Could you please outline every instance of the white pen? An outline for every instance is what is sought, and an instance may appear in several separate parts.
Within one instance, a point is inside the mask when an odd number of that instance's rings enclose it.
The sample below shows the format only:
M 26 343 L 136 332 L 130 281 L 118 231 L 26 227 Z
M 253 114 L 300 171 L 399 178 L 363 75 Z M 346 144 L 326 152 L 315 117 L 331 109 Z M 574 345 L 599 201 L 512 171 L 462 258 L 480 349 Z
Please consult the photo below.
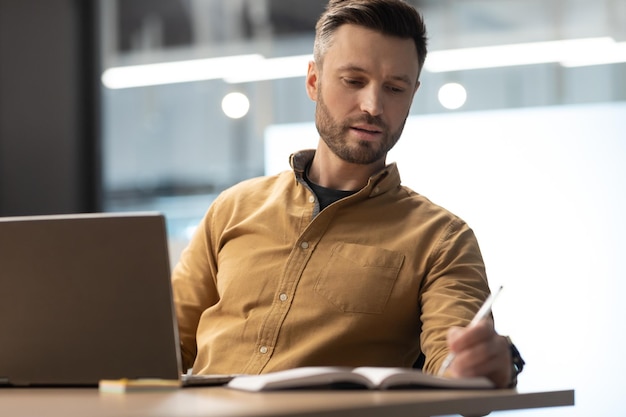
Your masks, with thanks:
M 473 327 L 490 314 L 493 304 L 496 298 L 502 290 L 502 285 L 496 291 L 490 294 L 476 314 L 468 326 L 469 327 Z M 437 376 L 442 376 L 448 368 L 454 359 L 456 355 L 451 351 L 444 360 L 440 369 Z

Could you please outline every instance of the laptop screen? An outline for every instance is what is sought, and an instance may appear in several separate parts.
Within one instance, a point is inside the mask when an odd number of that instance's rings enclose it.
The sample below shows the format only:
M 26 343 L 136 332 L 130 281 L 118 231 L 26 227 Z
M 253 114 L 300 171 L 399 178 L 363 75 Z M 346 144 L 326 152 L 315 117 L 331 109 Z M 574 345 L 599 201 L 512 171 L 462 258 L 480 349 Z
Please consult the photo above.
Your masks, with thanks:
M 176 321 L 172 300 L 165 219 L 158 213 L 124 213 L 18 217 L 0 219 L 0 349 L 0 384 L 19 386 L 76 385 L 96 385 L 100 379 L 145 378 L 179 379 L 181 370 Z

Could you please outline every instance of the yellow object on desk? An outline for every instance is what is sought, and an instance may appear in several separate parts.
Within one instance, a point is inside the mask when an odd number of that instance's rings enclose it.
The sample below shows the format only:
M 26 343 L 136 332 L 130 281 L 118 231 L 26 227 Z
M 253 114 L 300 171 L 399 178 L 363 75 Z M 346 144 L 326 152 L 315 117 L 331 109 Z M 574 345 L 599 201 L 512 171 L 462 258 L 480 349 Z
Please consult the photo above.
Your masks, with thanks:
M 103 380 L 99 381 L 99 391 L 107 393 L 120 393 L 146 391 L 152 391 L 173 390 L 181 387 L 181 382 L 177 380 L 159 379 L 152 379 L 148 378 L 144 379 L 125 379 L 109 380 Z

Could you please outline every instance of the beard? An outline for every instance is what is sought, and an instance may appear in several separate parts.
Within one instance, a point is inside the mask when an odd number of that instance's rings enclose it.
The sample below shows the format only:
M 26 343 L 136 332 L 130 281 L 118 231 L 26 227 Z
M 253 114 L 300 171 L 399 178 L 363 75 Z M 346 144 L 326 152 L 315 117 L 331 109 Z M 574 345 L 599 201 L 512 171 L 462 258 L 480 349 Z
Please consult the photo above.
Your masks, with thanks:
M 406 116 L 398 131 L 390 132 L 388 126 L 378 117 L 366 113 L 361 116 L 346 119 L 342 122 L 336 122 L 331 115 L 330 112 L 323 99 L 320 88 L 317 98 L 316 115 L 316 127 L 322 139 L 333 153 L 343 160 L 350 163 L 365 165 L 371 164 L 385 158 L 387 154 L 395 145 L 399 139 L 403 130 L 406 120 Z M 355 144 L 351 144 L 347 142 L 346 138 L 352 126 L 359 123 L 365 123 L 374 125 L 380 128 L 382 135 L 381 141 L 378 143 L 368 141 L 360 140 Z

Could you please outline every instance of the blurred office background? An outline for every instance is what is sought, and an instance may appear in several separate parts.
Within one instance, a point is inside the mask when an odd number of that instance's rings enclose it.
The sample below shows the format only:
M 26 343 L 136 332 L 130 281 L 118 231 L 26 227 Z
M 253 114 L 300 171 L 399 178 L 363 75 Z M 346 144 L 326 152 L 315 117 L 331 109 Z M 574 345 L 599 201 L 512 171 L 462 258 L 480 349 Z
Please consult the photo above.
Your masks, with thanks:
M 498 330 L 513 336 L 529 364 L 520 379 L 520 388 L 576 388 L 576 407 L 501 413 L 509 415 L 558 416 L 623 416 L 621 379 L 626 370 L 621 354 L 626 348 L 622 319 L 626 312 L 620 297 L 625 293 L 626 207 L 626 0 L 411 0 L 424 14 L 430 37 L 430 52 L 405 132 L 388 161 L 398 161 L 404 183 L 466 219 L 478 234 L 493 285 L 506 287 L 495 310 Z M 304 93 L 304 75 L 312 47 L 314 25 L 326 2 L 321 0 L 0 0 L 0 216 L 95 211 L 159 210 L 167 215 L 172 264 L 176 261 L 200 218 L 219 191 L 241 180 L 286 169 L 289 152 L 316 145 L 313 104 Z

